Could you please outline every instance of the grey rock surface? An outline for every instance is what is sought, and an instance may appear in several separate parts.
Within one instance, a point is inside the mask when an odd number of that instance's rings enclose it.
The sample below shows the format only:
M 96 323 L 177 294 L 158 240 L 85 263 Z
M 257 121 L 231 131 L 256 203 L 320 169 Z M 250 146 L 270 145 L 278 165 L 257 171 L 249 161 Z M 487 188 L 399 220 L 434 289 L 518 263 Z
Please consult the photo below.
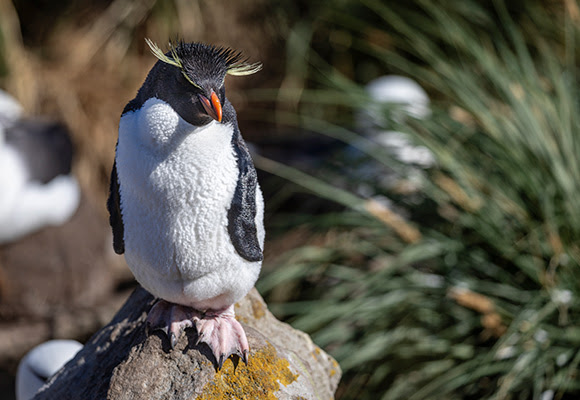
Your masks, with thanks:
M 236 305 L 236 314 L 246 331 L 250 347 L 249 366 L 244 365 L 237 357 L 230 357 L 220 371 L 216 371 L 214 357 L 204 343 L 196 347 L 196 329 L 188 329 L 174 350 L 170 349 L 169 341 L 160 330 L 147 335 L 145 324 L 146 314 L 154 302 L 154 298 L 140 287 L 131 296 L 110 323 L 95 334 L 75 358 L 63 367 L 36 396 L 34 400 L 53 399 L 164 399 L 332 399 L 342 373 L 336 361 L 313 343 L 308 335 L 277 320 L 268 310 L 264 301 L 255 289 Z

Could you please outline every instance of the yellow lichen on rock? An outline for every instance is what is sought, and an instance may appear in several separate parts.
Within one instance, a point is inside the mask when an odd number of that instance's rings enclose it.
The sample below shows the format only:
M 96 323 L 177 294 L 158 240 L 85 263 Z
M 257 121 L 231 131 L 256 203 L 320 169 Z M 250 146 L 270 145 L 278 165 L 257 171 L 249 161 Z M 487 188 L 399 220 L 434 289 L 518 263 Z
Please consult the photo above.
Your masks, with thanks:
M 330 371 L 330 375 L 331 377 L 340 372 L 340 367 L 337 361 L 333 359 L 331 359 L 332 368 Z
M 278 357 L 275 348 L 268 342 L 267 345 L 252 354 L 247 368 L 242 362 L 234 369 L 234 365 L 231 359 L 227 360 L 221 370 L 217 372 L 213 380 L 204 387 L 204 393 L 196 399 L 198 400 L 241 399 L 276 400 L 275 393 L 280 390 L 280 385 L 286 386 L 298 379 L 298 375 L 294 374 L 290 369 L 288 360 Z

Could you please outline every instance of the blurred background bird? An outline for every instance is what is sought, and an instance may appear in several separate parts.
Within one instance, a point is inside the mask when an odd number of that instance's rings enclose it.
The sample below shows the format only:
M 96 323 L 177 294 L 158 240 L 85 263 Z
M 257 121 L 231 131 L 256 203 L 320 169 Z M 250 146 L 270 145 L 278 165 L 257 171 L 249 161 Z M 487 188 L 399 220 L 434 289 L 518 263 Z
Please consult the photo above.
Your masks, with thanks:
M 0 244 L 13 241 L 47 226 L 61 225 L 71 218 L 79 205 L 80 197 L 80 188 L 76 179 L 72 174 L 73 147 L 67 128 L 55 122 L 49 122 L 41 119 L 23 118 L 21 107 L 8 93 L 0 91 L 0 194 Z
M 79 352 L 83 345 L 77 341 L 73 340 L 51 340 L 36 346 L 23 357 L 18 366 L 16 378 L 16 400 L 31 400 L 42 386 L 58 371 Z
M 394 121 L 399 124 L 404 124 L 406 118 L 425 119 L 432 113 L 429 107 L 430 100 L 425 90 L 415 81 L 407 77 L 395 75 L 387 75 L 373 79 L 364 87 L 370 98 L 369 105 L 358 112 L 356 121 L 358 130 L 373 141 L 387 149 L 401 162 L 410 165 L 426 168 L 433 166 L 435 162 L 433 154 L 424 146 L 413 144 L 407 134 L 393 130 L 384 130 Z

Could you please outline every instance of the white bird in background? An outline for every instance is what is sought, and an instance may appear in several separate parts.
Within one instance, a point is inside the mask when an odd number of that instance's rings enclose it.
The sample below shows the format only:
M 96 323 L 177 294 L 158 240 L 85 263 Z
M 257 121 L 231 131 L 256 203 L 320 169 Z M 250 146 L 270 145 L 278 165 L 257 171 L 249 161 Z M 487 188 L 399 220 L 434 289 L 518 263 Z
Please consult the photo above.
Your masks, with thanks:
M 389 129 L 390 121 L 394 121 L 398 124 L 404 124 L 407 118 L 425 119 L 432 113 L 429 107 L 430 102 L 426 92 L 413 80 L 404 76 L 386 75 L 370 81 L 365 88 L 371 100 L 366 106 L 355 114 L 355 125 L 358 132 L 368 140 L 384 148 L 395 159 L 399 161 L 402 165 L 387 167 L 375 162 L 368 162 L 367 158 L 358 150 L 350 150 L 351 164 L 355 166 L 351 173 L 357 177 L 352 181 L 359 183 L 355 189 L 362 197 L 371 197 L 388 207 L 392 207 L 391 201 L 386 197 L 378 193 L 385 189 L 389 190 L 395 188 L 402 193 L 409 195 L 416 194 L 418 189 L 421 185 L 423 170 L 434 166 L 436 162 L 433 153 L 424 146 L 415 144 L 406 133 Z M 414 197 L 407 197 L 408 200 L 418 200 Z
M 80 200 L 80 190 L 77 180 L 71 175 L 72 145 L 66 129 L 59 124 L 39 120 L 22 118 L 22 108 L 13 98 L 0 90 L 0 244 L 14 241 L 46 226 L 63 224 L 75 213 Z
M 13 97 L 9 95 L 4 91 L 0 90 L 0 127 L 6 127 L 14 124 L 17 120 L 21 118 L 23 110 L 21 106 Z
M 431 112 L 429 106 L 430 102 L 427 94 L 423 88 L 410 78 L 394 75 L 387 75 L 374 79 L 367 84 L 365 89 L 373 101 L 366 109 L 357 114 L 357 126 L 368 138 L 383 146 L 400 161 L 406 164 L 413 165 L 423 168 L 432 167 L 435 163 L 434 156 L 426 147 L 414 144 L 406 134 L 388 129 L 388 122 L 385 116 L 385 105 L 397 105 L 401 108 L 391 110 L 391 118 L 399 123 L 403 123 L 408 116 L 418 119 L 423 119 L 429 116 Z
M 75 340 L 51 340 L 37 346 L 27 353 L 18 366 L 16 378 L 16 400 L 29 400 L 33 398 L 38 391 L 49 379 L 53 375 L 59 370 L 79 352 L 83 345 Z

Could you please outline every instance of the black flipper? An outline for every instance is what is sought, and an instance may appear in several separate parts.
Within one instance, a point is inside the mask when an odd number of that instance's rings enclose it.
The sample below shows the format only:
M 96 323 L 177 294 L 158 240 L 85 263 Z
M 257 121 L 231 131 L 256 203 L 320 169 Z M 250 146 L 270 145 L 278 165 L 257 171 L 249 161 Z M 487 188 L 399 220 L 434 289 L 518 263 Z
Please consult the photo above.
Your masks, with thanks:
M 124 227 L 122 217 L 120 202 L 120 195 L 118 178 L 116 166 L 116 162 L 115 160 L 111 175 L 109 197 L 107 203 L 107 208 L 110 214 L 109 221 L 113 231 L 113 245 L 114 251 L 118 254 L 123 254 L 125 250 L 124 241 Z
M 256 215 L 256 206 L 257 174 L 248 149 L 240 133 L 236 123 L 235 122 L 232 144 L 236 154 L 239 172 L 238 179 L 234 194 L 228 214 L 228 229 L 231 241 L 239 255 L 245 259 L 253 262 L 263 260 L 263 254 L 257 236 L 257 229 L 255 221 Z

